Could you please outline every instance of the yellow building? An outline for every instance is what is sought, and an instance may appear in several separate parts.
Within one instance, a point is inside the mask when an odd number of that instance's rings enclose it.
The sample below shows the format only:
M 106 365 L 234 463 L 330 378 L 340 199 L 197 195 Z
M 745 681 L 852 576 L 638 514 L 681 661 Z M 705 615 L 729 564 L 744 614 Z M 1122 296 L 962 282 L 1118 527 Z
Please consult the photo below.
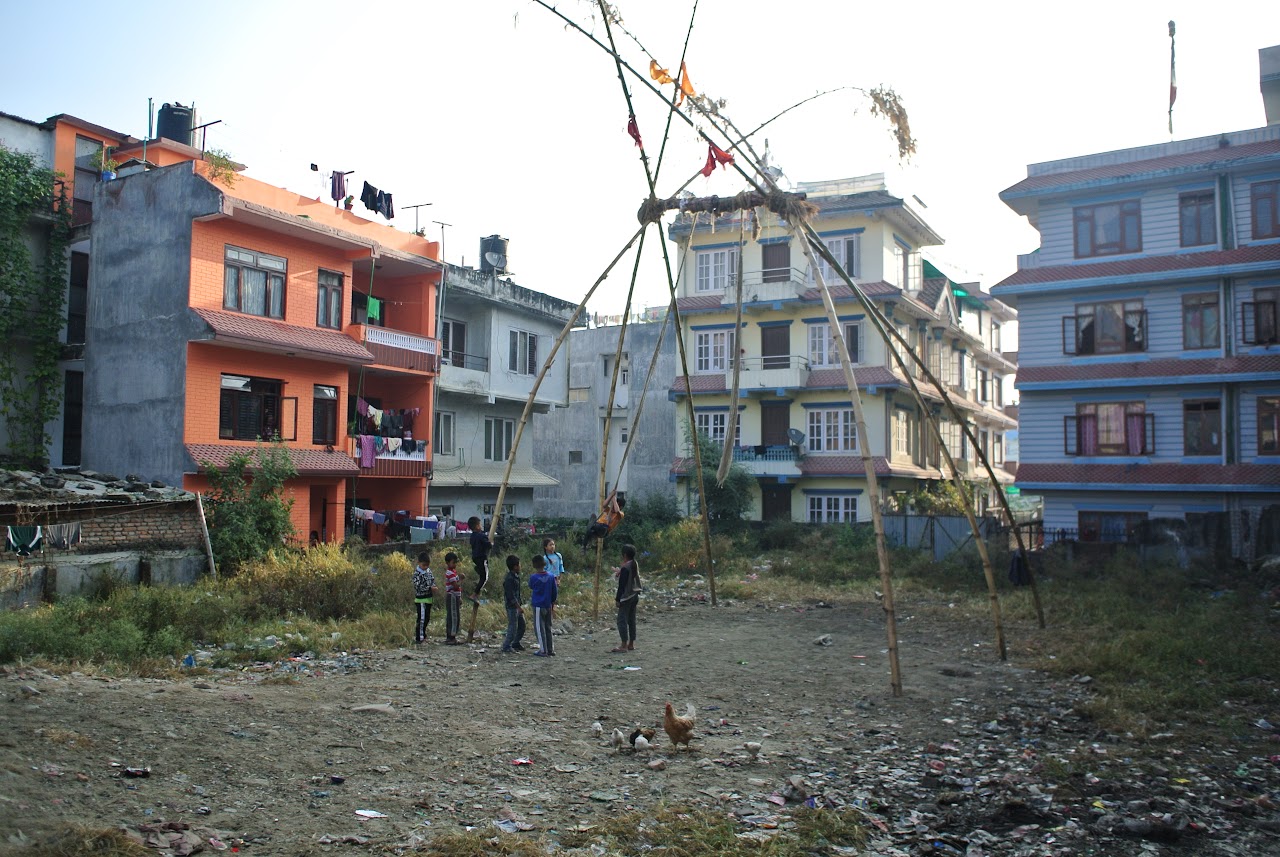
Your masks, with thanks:
M 828 320 L 799 235 L 773 214 L 760 209 L 720 216 L 680 214 L 668 231 L 684 255 L 677 295 L 690 374 L 677 376 L 670 391 L 677 402 L 677 435 L 686 452 L 672 466 L 683 505 L 692 471 L 684 396 L 692 395 L 697 429 L 719 443 L 725 442 L 731 406 L 738 408 L 733 459 L 755 477 L 757 488 L 751 518 L 760 521 L 845 522 L 870 519 L 862 445 L 868 443 L 884 499 L 901 500 L 916 489 L 945 477 L 936 439 L 886 345 L 847 286 L 822 262 L 852 361 L 867 420 L 867 438 L 858 438 L 852 404 Z M 973 285 L 954 283 L 921 258 L 921 249 L 943 241 L 909 204 L 888 192 L 881 174 L 805 184 L 795 188 L 820 209 L 812 225 L 835 256 L 929 368 L 947 386 L 1004 483 L 1004 432 L 1017 426 L 1004 412 L 1003 382 L 1016 368 L 1001 352 L 1000 328 L 1017 314 Z M 979 512 L 992 502 L 988 478 L 958 424 L 946 417 L 939 394 L 919 379 L 929 410 L 942 415 L 942 437 L 967 479 L 974 481 Z M 742 324 L 737 326 L 738 269 L 742 267 Z M 731 400 L 735 361 L 740 362 L 738 398 Z

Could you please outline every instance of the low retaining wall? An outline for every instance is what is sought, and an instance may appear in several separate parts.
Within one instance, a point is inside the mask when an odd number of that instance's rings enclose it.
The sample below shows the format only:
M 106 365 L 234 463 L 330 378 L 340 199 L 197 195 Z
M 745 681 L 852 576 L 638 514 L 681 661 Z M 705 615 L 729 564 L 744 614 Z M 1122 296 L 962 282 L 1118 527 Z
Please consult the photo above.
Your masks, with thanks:
M 61 553 L 48 555 L 42 560 L 29 561 L 22 567 L 10 565 L 0 571 L 0 609 L 22 608 L 58 598 L 86 594 L 108 582 L 121 584 L 188 585 L 209 572 L 205 553 L 185 549 L 141 552 L 133 551 L 117 551 L 91 554 Z

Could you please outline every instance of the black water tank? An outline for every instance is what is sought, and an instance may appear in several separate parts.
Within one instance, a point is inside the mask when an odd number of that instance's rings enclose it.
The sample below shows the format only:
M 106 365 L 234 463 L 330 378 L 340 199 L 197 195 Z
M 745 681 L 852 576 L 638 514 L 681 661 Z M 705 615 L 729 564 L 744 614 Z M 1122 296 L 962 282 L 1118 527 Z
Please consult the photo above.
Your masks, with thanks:
M 169 139 L 190 146 L 192 142 L 192 130 L 194 115 L 193 108 L 184 106 L 178 103 L 165 103 L 159 110 L 157 125 L 157 136 Z
M 505 274 L 508 268 L 507 257 L 508 240 L 497 235 L 491 235 L 481 239 L 480 245 L 481 273 L 490 273 Z

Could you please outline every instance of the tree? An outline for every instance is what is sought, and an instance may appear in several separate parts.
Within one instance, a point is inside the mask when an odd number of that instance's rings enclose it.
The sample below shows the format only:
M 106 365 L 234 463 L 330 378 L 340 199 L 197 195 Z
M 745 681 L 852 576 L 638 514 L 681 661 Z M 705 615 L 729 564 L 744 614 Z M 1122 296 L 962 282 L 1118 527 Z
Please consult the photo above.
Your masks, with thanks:
M 252 453 L 235 453 L 222 469 L 207 461 L 201 462 L 210 482 L 209 515 L 209 535 L 216 561 L 228 572 L 233 572 L 246 562 L 261 558 L 295 534 L 291 518 L 292 501 L 284 498 L 281 493 L 285 482 L 298 474 L 287 449 L 279 440 L 268 444 L 260 443 Z
M 728 474 L 723 485 L 717 485 L 717 471 L 723 448 L 721 443 L 711 440 L 705 432 L 697 432 L 696 437 L 700 450 L 702 465 L 702 481 L 707 494 L 707 514 L 713 529 L 729 530 L 738 528 L 751 505 L 756 480 L 743 466 L 735 462 L 731 464 Z M 696 475 L 691 473 L 688 479 L 689 493 L 696 498 L 698 490 Z M 686 437 L 694 436 L 693 430 L 686 425 Z

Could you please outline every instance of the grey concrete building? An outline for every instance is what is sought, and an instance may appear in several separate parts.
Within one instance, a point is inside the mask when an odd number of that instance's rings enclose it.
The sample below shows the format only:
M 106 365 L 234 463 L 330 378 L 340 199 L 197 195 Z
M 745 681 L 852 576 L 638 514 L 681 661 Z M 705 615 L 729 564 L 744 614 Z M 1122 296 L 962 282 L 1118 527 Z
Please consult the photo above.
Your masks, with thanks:
M 428 501 L 430 513 L 464 523 L 471 515 L 487 520 L 493 513 L 521 415 L 543 365 L 564 325 L 573 318 L 578 305 L 521 286 L 502 276 L 506 241 L 493 236 L 482 240 L 482 259 L 488 246 L 501 242 L 500 265 L 486 261 L 480 270 L 454 265 L 446 265 L 440 319 L 441 366 L 434 432 L 434 466 Z M 532 432 L 555 411 L 568 405 L 567 344 L 537 390 L 529 424 L 518 446 L 503 502 L 503 514 L 526 519 L 538 511 L 534 491 L 556 485 L 556 475 L 536 452 Z
M 535 425 L 534 456 L 540 467 L 556 477 L 560 484 L 535 487 L 533 499 L 541 517 L 588 517 L 598 512 L 600 460 L 610 388 L 621 325 L 577 330 L 571 333 L 568 361 L 568 408 L 555 410 Z M 670 381 L 678 372 L 674 331 L 662 336 L 663 322 L 629 324 L 623 341 L 622 362 L 610 425 L 609 463 L 606 470 L 609 491 L 616 485 L 630 499 L 659 495 L 676 496 L 670 475 L 677 448 L 675 406 L 668 396 Z M 624 465 L 621 458 L 630 441 L 631 448 Z M 652 359 L 660 346 L 656 362 Z

